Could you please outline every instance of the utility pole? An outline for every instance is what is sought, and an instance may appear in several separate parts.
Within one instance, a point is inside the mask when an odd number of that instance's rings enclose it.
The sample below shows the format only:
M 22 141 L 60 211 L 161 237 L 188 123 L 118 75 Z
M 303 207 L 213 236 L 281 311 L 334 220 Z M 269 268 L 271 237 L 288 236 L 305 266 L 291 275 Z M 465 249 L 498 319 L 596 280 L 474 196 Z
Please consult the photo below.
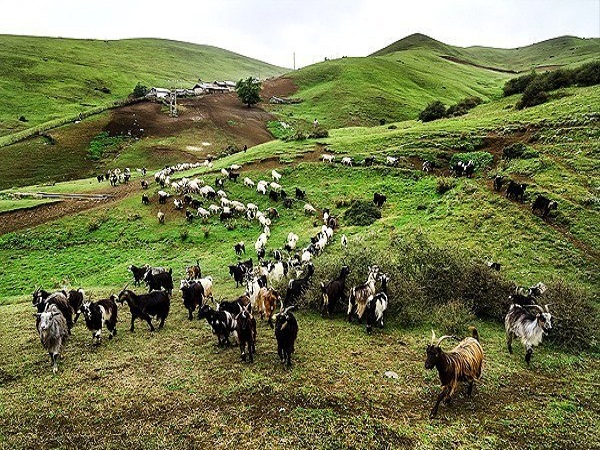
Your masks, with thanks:
M 296 68 L 296 56 L 294 51 L 293 53 L 293 69 L 295 72 Z

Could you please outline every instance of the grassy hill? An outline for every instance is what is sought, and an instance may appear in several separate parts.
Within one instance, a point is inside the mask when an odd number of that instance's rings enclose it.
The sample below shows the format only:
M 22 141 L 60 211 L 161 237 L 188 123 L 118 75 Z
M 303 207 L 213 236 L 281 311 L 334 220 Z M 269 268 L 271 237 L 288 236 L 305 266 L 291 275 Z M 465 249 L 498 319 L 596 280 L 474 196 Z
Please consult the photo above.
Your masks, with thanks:
M 0 35 L 0 95 L 3 100 L 0 106 L 0 136 L 10 134 L 44 122 L 68 116 L 127 97 L 138 81 L 149 86 L 191 86 L 200 78 L 204 80 L 225 79 L 237 80 L 250 75 L 265 78 L 283 73 L 285 69 L 278 67 L 215 47 L 158 39 L 133 39 L 110 41 Z M 24 116 L 29 122 L 19 122 L 19 116 Z M 111 93 L 102 92 L 106 87 Z
M 299 87 L 296 97 L 304 100 L 303 104 L 274 108 L 289 121 L 299 120 L 310 122 L 316 117 L 327 127 L 336 128 L 348 126 L 377 125 L 383 118 L 386 122 L 414 119 L 427 103 L 438 98 L 448 106 L 467 96 L 477 95 L 486 101 L 500 97 L 502 84 L 517 72 L 550 65 L 580 64 L 597 58 L 600 53 L 600 39 L 582 39 L 574 37 L 561 37 L 518 49 L 509 50 L 480 47 L 461 48 L 448 45 L 421 34 L 416 34 L 400 40 L 366 58 L 347 58 L 322 62 L 287 74 Z

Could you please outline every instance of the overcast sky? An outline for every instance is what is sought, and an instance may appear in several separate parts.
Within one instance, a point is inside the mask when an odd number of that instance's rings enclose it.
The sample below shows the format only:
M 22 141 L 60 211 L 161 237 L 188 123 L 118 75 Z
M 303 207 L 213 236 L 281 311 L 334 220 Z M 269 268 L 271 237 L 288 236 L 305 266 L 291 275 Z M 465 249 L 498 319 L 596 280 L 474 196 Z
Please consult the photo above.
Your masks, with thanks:
M 584 37 L 600 37 L 600 0 L 340 0 L 192 0 L 0 0 L 0 33 L 85 38 L 112 39 L 140 37 L 158 37 L 217 46 L 285 67 L 293 67 L 292 54 L 296 51 L 296 65 L 301 66 L 320 61 L 325 57 L 365 56 L 409 34 L 420 32 L 447 43 L 460 46 L 479 45 L 512 48 L 566 34 Z

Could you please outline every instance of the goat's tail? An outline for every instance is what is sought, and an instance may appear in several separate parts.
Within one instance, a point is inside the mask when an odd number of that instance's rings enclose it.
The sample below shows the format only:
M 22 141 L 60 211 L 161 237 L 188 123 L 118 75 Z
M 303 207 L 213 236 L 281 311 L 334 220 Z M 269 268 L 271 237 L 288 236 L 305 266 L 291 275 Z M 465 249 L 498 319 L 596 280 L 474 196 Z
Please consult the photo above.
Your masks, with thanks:
M 479 334 L 476 328 L 472 326 L 468 328 L 472 333 L 472 337 L 478 341 L 479 343 L 480 337 L 479 339 Z

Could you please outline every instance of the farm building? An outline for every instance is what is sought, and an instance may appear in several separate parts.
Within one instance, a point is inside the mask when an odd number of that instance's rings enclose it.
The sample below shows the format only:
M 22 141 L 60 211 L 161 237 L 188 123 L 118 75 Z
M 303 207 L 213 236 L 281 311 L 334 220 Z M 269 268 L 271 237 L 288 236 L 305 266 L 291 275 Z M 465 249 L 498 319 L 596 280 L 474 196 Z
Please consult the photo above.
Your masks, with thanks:
M 171 91 L 169 89 L 153 87 L 147 92 L 146 97 L 155 98 L 165 98 L 169 96 Z

